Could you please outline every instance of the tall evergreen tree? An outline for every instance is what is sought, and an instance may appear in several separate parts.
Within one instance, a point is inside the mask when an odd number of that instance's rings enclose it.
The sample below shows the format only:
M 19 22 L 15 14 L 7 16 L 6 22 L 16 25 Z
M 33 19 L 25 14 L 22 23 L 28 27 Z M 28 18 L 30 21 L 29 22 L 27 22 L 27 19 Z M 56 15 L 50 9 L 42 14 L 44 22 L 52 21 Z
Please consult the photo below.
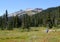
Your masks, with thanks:
M 5 19 L 6 23 L 6 29 L 8 26 L 8 11 L 6 10 L 5 16 L 6 15 L 5 17 L 6 21 Z
M 30 30 L 29 25 L 30 27 L 30 17 L 26 14 L 24 14 L 22 18 L 22 25 L 23 29 L 28 29 L 28 32 Z

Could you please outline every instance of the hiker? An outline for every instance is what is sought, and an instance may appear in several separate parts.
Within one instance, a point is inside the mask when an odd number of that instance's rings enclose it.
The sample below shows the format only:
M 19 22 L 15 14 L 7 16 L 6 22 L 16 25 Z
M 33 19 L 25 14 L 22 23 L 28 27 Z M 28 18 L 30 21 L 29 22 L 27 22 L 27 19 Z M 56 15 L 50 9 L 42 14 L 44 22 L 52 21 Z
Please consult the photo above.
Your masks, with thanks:
M 47 29 L 46 32 L 47 33 L 50 31 Z

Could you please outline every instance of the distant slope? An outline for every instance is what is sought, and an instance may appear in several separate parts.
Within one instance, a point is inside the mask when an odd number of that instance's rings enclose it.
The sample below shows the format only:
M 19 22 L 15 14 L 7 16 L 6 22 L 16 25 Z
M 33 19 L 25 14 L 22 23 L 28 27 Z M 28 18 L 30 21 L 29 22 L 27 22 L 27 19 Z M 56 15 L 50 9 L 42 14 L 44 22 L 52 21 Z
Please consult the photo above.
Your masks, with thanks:
M 19 16 L 24 14 L 33 15 L 42 11 L 44 9 L 38 8 L 34 8 L 36 9 L 32 9 L 22 10 L 9 14 L 8 16 L 14 16 L 18 15 Z

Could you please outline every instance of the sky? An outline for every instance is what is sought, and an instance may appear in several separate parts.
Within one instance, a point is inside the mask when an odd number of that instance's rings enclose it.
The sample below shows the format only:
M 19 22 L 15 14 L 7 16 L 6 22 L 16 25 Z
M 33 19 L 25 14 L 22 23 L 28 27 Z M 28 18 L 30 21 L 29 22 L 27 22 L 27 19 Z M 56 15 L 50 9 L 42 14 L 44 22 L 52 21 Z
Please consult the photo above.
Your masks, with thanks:
M 25 10 L 27 8 L 40 8 L 44 9 L 52 7 L 60 6 L 60 0 L 0 0 L 0 16 L 4 14 L 5 13 L 5 9 L 6 11 L 7 9 L 9 14 L 20 10 L 20 9 Z

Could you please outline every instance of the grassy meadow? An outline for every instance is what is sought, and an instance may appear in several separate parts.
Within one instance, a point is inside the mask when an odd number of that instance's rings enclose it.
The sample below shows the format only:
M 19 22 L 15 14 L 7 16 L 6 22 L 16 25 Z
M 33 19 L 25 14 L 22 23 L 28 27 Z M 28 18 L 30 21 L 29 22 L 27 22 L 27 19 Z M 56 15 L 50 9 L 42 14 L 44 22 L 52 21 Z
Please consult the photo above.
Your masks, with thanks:
M 26 30 L 24 32 L 22 29 L 18 29 L 10 30 L 11 31 L 7 30 L 0 30 L 0 42 L 60 42 L 60 31 L 57 30 L 59 29 L 49 29 L 52 30 L 56 30 L 54 31 L 48 31 L 50 32 L 46 33 L 46 28 L 44 27 L 31 27 L 31 29 L 28 33 Z

